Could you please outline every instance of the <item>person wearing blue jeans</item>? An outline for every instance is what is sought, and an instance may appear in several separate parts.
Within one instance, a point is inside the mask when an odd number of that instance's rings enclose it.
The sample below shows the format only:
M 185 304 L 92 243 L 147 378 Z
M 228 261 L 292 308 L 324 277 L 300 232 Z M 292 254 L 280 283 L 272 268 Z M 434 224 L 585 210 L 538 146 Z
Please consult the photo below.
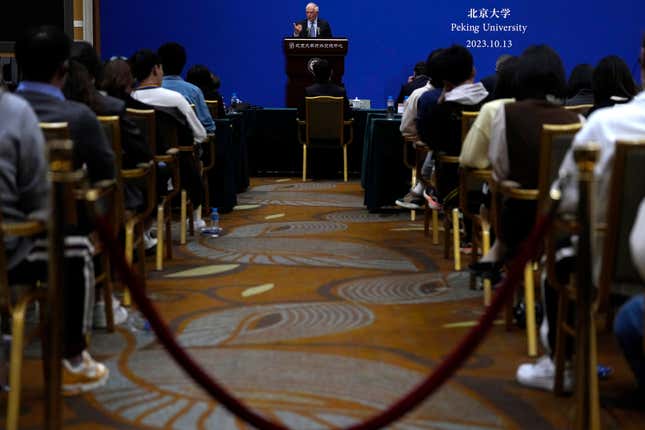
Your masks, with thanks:
M 645 293 L 632 298 L 623 305 L 616 316 L 614 323 L 614 332 L 623 351 L 625 357 L 630 367 L 636 378 L 640 390 L 645 390 L 645 352 L 643 343 L 645 298 Z
M 622 349 L 628 363 L 636 378 L 640 390 L 645 392 L 645 347 L 643 341 L 645 326 L 645 294 L 640 294 L 630 299 L 621 307 L 614 321 L 614 332 Z M 645 199 L 641 202 L 630 236 L 630 248 L 634 265 L 645 283 Z M 645 36 L 643 42 L 643 52 L 645 55 Z

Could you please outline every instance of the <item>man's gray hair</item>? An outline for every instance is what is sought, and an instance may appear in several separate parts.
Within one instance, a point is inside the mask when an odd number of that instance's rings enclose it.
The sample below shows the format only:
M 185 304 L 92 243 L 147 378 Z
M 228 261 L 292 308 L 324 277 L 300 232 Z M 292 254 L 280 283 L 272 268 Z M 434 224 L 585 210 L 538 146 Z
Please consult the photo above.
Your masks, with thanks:
M 306 5 L 306 8 L 310 6 L 313 6 L 314 7 L 316 12 L 319 12 L 319 6 L 316 4 L 312 2 L 311 2 Z

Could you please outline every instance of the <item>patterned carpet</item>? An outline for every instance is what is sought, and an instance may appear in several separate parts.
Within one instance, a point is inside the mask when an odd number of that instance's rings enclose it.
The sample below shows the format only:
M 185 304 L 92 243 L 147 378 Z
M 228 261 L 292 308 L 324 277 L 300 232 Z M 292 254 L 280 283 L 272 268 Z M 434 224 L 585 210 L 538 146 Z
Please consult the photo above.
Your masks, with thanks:
M 175 255 L 163 272 L 149 272 L 149 293 L 185 348 L 207 370 L 246 403 L 265 416 L 298 430 L 343 428 L 385 408 L 422 380 L 459 340 L 483 311 L 481 292 L 468 289 L 468 274 L 452 272 L 440 249 L 423 237 L 421 221 L 410 222 L 409 212 L 368 213 L 362 206 L 362 190 L 357 182 L 300 182 L 288 179 L 256 179 L 249 191 L 239 196 L 240 206 L 220 219 L 226 233 L 219 238 L 193 237 L 185 247 L 179 247 L 177 229 Z M 172 361 L 135 313 L 114 335 L 97 330 L 92 339 L 92 353 L 109 367 L 111 376 L 105 388 L 65 401 L 65 429 L 204 429 L 229 430 L 250 428 L 204 394 Z M 525 360 L 525 336 L 519 328 L 508 332 L 498 324 L 485 343 L 453 380 L 391 429 L 404 430 L 562 429 L 571 427 L 573 400 L 522 388 L 514 382 L 514 370 Z M 631 377 L 609 334 L 600 335 L 601 362 L 615 367 L 615 375 L 601 383 L 604 428 L 641 429 L 645 414 L 620 405 L 620 400 L 631 388 Z M 41 373 L 35 345 L 30 347 L 25 367 L 21 429 L 42 429 Z M 3 394 L 0 422 L 4 421 L 6 398 Z

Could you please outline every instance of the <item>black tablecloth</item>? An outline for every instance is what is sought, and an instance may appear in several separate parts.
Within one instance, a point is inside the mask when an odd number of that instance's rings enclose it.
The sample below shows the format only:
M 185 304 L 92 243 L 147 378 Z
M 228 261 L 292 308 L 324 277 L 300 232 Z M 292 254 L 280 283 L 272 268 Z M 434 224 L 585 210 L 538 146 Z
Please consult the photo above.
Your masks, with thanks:
M 302 175 L 302 145 L 298 142 L 297 131 L 297 108 L 267 108 L 265 109 L 249 109 L 243 113 L 243 122 L 244 134 L 248 151 L 248 166 L 250 174 L 254 176 L 265 176 L 274 175 L 297 176 Z M 309 171 L 317 178 L 342 178 L 342 150 L 315 149 L 309 152 Z M 353 115 L 354 119 L 354 138 L 348 149 L 348 168 L 350 176 L 357 177 L 360 173 L 366 120 L 370 113 L 385 112 L 382 110 L 356 110 Z
M 363 163 L 362 184 L 365 190 L 364 203 L 368 210 L 373 211 L 385 206 L 391 206 L 395 204 L 395 200 L 405 195 L 409 189 L 410 172 L 403 163 L 403 139 L 399 130 L 401 118 L 391 119 L 382 118 L 377 115 L 369 115 L 366 127 L 364 155 Z

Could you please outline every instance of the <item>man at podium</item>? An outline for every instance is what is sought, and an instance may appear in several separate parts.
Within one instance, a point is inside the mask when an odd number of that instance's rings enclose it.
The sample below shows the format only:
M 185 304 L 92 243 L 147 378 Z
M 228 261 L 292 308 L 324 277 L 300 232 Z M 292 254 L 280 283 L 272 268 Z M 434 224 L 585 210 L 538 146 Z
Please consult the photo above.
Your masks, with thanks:
M 330 25 L 327 21 L 318 18 L 319 8 L 315 3 L 308 3 L 306 7 L 306 14 L 307 18 L 293 25 L 294 30 L 293 37 L 312 38 L 332 38 L 332 33 Z

